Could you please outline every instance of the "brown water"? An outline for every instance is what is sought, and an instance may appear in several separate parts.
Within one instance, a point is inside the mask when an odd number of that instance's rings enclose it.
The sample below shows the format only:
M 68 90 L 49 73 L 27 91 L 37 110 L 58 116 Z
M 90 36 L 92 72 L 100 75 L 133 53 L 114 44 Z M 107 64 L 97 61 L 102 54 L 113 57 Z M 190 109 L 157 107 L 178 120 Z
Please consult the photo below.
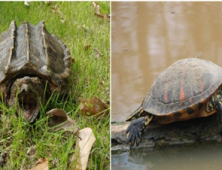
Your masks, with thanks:
M 192 57 L 198 57 L 204 59 L 211 60 L 222 67 L 222 2 L 112 2 L 112 53 L 112 66 L 111 70 L 112 86 L 111 99 L 112 117 L 112 121 L 122 121 L 136 109 L 139 107 L 142 101 L 156 77 L 171 64 L 180 59 Z
M 112 66 L 111 71 L 112 85 L 111 97 L 112 121 L 122 121 L 136 109 L 139 107 L 142 101 L 156 77 L 171 64 L 180 59 L 194 57 L 210 60 L 222 67 L 222 2 L 112 2 L 112 19 L 111 23 L 112 27 Z M 205 170 L 220 170 L 222 166 L 222 145 L 208 145 L 204 146 L 196 146 L 177 148 L 179 147 L 151 151 L 143 150 L 133 150 L 123 153 L 112 153 L 112 170 L 131 169 L 145 169 L 158 170 L 163 169 L 174 170 L 194 170 L 198 169 Z
M 144 149 L 136 150 L 131 150 L 130 152 L 116 153 L 112 152 L 112 170 L 170 170 L 221 170 L 222 164 L 222 145 L 200 145 L 202 146 L 178 147 L 163 148 L 160 150 L 154 150 L 152 151 Z

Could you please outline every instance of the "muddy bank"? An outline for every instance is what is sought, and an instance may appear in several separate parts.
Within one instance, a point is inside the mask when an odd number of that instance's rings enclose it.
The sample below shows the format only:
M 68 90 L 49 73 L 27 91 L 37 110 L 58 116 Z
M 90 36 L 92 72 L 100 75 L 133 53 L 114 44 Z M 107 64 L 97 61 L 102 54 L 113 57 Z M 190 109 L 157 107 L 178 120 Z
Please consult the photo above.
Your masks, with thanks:
M 157 148 L 162 146 L 179 145 L 191 144 L 206 143 L 213 142 L 218 143 L 222 142 L 222 136 L 221 115 L 219 114 L 215 114 L 211 116 L 204 118 L 200 118 L 182 122 L 177 122 L 165 125 L 153 124 L 149 125 L 145 130 L 142 137 L 142 140 L 139 147 L 153 148 Z M 112 150 L 128 150 L 129 148 L 126 142 L 126 137 L 125 132 L 130 122 L 116 122 L 111 124 L 111 136 Z

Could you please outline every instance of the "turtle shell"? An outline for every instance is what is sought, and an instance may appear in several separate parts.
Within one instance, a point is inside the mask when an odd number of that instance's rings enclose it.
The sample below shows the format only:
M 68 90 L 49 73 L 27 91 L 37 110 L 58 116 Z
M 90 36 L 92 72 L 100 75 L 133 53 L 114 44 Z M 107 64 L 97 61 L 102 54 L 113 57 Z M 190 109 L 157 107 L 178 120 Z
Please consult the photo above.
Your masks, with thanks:
M 68 50 L 66 47 L 55 35 L 51 35 L 46 29 L 43 20 L 38 25 L 34 26 L 26 22 L 20 26 L 18 28 L 13 20 L 8 29 L 0 35 L 0 89 L 3 93 L 9 88 L 11 83 L 18 78 L 26 76 L 35 77 L 35 76 L 39 77 L 44 80 L 48 81 L 49 87 L 54 90 L 59 89 L 67 89 L 68 79 L 70 72 L 70 55 Z
M 197 104 L 206 102 L 217 90 L 220 86 L 222 82 L 222 68 L 215 64 L 209 61 L 196 58 L 190 58 L 186 59 L 180 60 L 173 64 L 158 76 L 145 98 L 142 104 L 143 110 L 152 114 L 165 117 L 165 118 L 173 113 L 178 113 L 180 110 L 182 114 L 184 109 L 191 108 L 197 106 Z M 201 115 L 196 115 L 196 117 L 201 117 Z

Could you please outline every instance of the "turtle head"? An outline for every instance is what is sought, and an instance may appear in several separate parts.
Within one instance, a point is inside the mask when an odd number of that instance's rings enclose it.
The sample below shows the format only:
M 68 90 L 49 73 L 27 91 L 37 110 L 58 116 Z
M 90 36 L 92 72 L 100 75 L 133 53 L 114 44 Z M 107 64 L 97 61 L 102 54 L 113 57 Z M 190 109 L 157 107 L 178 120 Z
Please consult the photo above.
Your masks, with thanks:
M 38 115 L 40 110 L 40 102 L 43 102 L 44 100 L 44 86 L 41 80 L 37 77 L 31 77 L 25 76 L 27 77 L 20 78 L 15 80 L 12 85 L 10 89 L 10 93 L 8 103 L 10 104 L 8 105 L 16 106 L 17 112 L 21 111 L 22 114 L 24 118 L 28 120 L 30 123 L 34 121 Z
M 217 112 L 222 114 L 222 101 L 215 101 L 214 104 L 215 108 Z

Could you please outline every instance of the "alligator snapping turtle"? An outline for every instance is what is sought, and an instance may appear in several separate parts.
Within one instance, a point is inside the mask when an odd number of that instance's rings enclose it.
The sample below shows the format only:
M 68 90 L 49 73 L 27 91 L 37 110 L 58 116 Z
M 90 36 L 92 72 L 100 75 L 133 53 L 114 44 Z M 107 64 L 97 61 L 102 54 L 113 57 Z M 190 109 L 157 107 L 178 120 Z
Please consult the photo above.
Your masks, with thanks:
M 70 72 L 70 55 L 68 50 L 64 44 L 54 35 L 50 34 L 46 29 L 43 21 L 35 26 L 25 22 L 20 26 L 18 28 L 13 20 L 8 29 L 0 35 L 0 90 L 3 96 L 4 101 L 11 106 L 16 106 L 17 112 L 20 108 L 24 116 L 29 122 L 33 122 L 39 114 L 40 104 L 44 105 L 50 94 L 57 92 L 63 93 L 68 89 L 68 85 Z

